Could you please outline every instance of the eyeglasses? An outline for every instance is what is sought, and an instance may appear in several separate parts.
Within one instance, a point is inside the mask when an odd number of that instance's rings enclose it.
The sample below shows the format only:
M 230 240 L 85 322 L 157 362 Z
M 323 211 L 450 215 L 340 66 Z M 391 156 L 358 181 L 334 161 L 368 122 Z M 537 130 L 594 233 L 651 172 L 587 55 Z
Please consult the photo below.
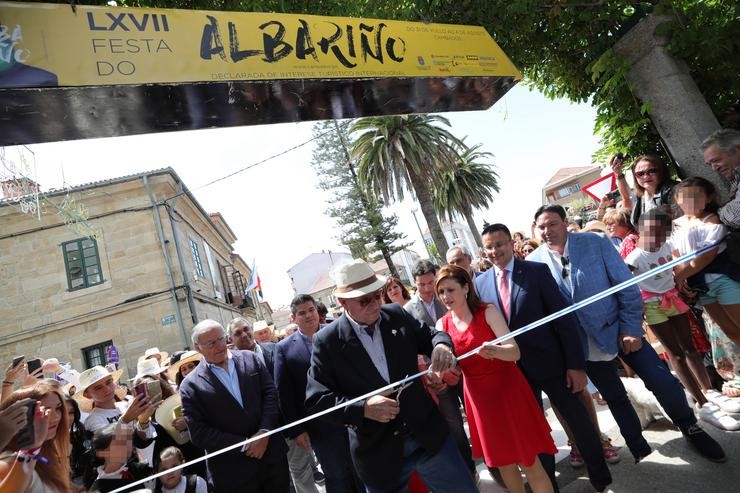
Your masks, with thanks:
M 359 303 L 362 308 L 366 307 L 375 301 L 380 301 L 382 296 L 381 290 L 369 294 L 359 298 L 356 298 L 355 301 Z
M 638 171 L 633 174 L 637 177 L 641 178 L 647 175 L 654 175 L 658 172 L 656 168 L 650 168 L 643 171 Z
M 568 257 L 563 256 L 562 258 L 561 256 L 561 263 L 563 267 L 562 270 L 561 275 L 563 279 L 567 279 L 569 275 L 569 266 L 570 262 Z
M 216 346 L 216 344 L 224 343 L 225 339 L 225 335 L 221 335 L 215 339 L 206 343 L 198 343 L 198 345 L 202 348 L 207 349 L 211 349 Z

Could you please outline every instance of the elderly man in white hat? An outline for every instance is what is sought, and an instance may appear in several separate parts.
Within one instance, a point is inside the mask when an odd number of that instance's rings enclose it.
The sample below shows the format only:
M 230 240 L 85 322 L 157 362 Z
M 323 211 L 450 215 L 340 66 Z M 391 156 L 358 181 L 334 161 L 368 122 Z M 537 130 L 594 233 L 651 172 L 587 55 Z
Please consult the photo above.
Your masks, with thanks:
M 334 273 L 336 287 L 333 294 L 345 310 L 342 316 L 316 333 L 308 378 L 306 404 L 309 412 L 321 411 L 417 373 L 417 354 L 432 356 L 432 370 L 442 371 L 453 366 L 455 361 L 449 336 L 418 321 L 396 304 L 382 305 L 381 289 L 386 280 L 376 275 L 366 262 L 357 260 L 337 268 Z M 402 491 L 414 469 L 420 474 L 429 489 L 436 492 L 478 492 L 475 483 L 449 433 L 449 428 L 420 380 L 416 379 L 399 391 L 390 395 L 376 395 L 329 414 L 324 417 L 349 427 L 350 448 L 358 473 L 369 493 Z M 444 391 L 444 383 L 431 373 L 427 380 L 434 391 Z

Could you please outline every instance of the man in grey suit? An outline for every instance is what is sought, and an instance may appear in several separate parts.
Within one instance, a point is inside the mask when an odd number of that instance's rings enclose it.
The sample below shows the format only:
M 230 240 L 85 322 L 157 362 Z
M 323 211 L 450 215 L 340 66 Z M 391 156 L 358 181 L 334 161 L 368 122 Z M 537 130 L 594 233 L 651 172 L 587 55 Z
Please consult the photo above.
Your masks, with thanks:
M 414 266 L 412 273 L 417 289 L 416 295 L 404 305 L 404 309 L 416 319 L 431 327 L 435 326 L 437 320 L 443 316 L 447 311 L 446 307 L 435 296 L 434 282 L 438 266 L 428 260 L 420 260 Z M 462 395 L 462 382 L 457 385 L 438 395 L 438 403 L 439 409 L 447 423 L 463 458 L 474 476 L 476 472 L 469 440 L 465 432 L 460 407 L 460 399 Z

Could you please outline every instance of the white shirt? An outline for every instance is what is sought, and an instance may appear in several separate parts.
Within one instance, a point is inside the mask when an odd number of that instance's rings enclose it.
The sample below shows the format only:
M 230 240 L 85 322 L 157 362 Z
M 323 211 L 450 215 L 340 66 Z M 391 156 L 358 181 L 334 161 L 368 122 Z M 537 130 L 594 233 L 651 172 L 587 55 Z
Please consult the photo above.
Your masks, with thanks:
M 129 406 L 129 401 L 121 401 L 115 403 L 114 409 L 94 408 L 88 415 L 83 424 L 86 430 L 92 433 L 110 424 L 118 422 Z M 140 427 L 139 423 L 135 419 L 135 429 L 139 431 L 145 432 L 145 439 L 155 438 L 156 434 L 153 426 L 149 425 L 145 428 Z
M 375 323 L 372 338 L 367 332 L 364 325 L 362 325 L 352 319 L 348 312 L 344 312 L 364 348 L 381 376 L 386 382 L 390 383 L 390 380 L 387 361 L 385 354 L 383 341 L 379 326 L 379 319 Z
M 649 252 L 637 247 L 625 258 L 625 262 L 629 265 L 635 268 L 634 272 L 639 275 L 668 262 L 672 260 L 673 245 L 667 240 L 656 252 Z M 664 271 L 653 276 L 638 283 L 640 290 L 659 294 L 666 293 L 675 287 L 674 279 L 671 271 Z M 645 301 L 651 301 L 657 299 L 656 297 L 645 299 Z
M 185 476 L 183 476 L 178 484 L 175 488 L 171 489 L 162 486 L 162 493 L 184 493 L 186 489 L 187 484 L 187 480 Z M 204 479 L 198 476 L 196 482 L 196 486 L 195 493 L 207 493 L 207 487 L 206 483 Z
M 684 224 L 672 235 L 671 240 L 675 248 L 682 256 L 722 240 L 727 235 L 727 227 L 723 224 L 718 224 L 703 222 L 711 216 L 707 216 L 701 221 L 694 221 Z M 724 274 L 714 273 L 703 274 L 705 282 L 709 283 L 721 277 Z M 721 253 L 727 248 L 724 240 L 717 249 L 717 253 Z
M 435 304 L 435 297 L 433 296 L 430 303 L 425 302 L 419 295 L 419 300 L 421 301 L 429 316 L 432 321 L 436 324 L 438 317 L 436 313 Z

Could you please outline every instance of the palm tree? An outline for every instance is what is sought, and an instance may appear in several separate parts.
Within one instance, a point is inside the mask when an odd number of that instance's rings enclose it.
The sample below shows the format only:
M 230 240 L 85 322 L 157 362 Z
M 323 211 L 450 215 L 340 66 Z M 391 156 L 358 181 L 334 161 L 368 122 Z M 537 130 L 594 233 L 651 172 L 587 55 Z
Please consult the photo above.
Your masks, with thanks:
M 439 181 L 432 190 L 434 207 L 438 216 L 442 218 L 447 217 L 451 222 L 457 215 L 465 218 L 480 249 L 482 244 L 478 229 L 473 219 L 473 210 L 477 209 L 486 208 L 493 199 L 493 192 L 499 192 L 498 177 L 491 164 L 478 161 L 492 158 L 492 153 L 478 151 L 482 144 L 468 147 L 464 143 L 455 165 L 444 170 L 441 174 Z
M 457 154 L 455 148 L 463 143 L 447 130 L 435 124 L 451 125 L 446 118 L 436 115 L 415 114 L 398 116 L 363 118 L 355 121 L 350 129 L 351 134 L 359 133 L 352 146 L 352 157 L 358 161 L 358 176 L 363 187 L 371 193 L 382 194 L 386 204 L 391 200 L 404 200 L 404 190 L 410 191 L 417 198 L 438 252 L 447 252 L 448 245 L 433 205 L 431 189 L 445 168 L 454 166 Z

